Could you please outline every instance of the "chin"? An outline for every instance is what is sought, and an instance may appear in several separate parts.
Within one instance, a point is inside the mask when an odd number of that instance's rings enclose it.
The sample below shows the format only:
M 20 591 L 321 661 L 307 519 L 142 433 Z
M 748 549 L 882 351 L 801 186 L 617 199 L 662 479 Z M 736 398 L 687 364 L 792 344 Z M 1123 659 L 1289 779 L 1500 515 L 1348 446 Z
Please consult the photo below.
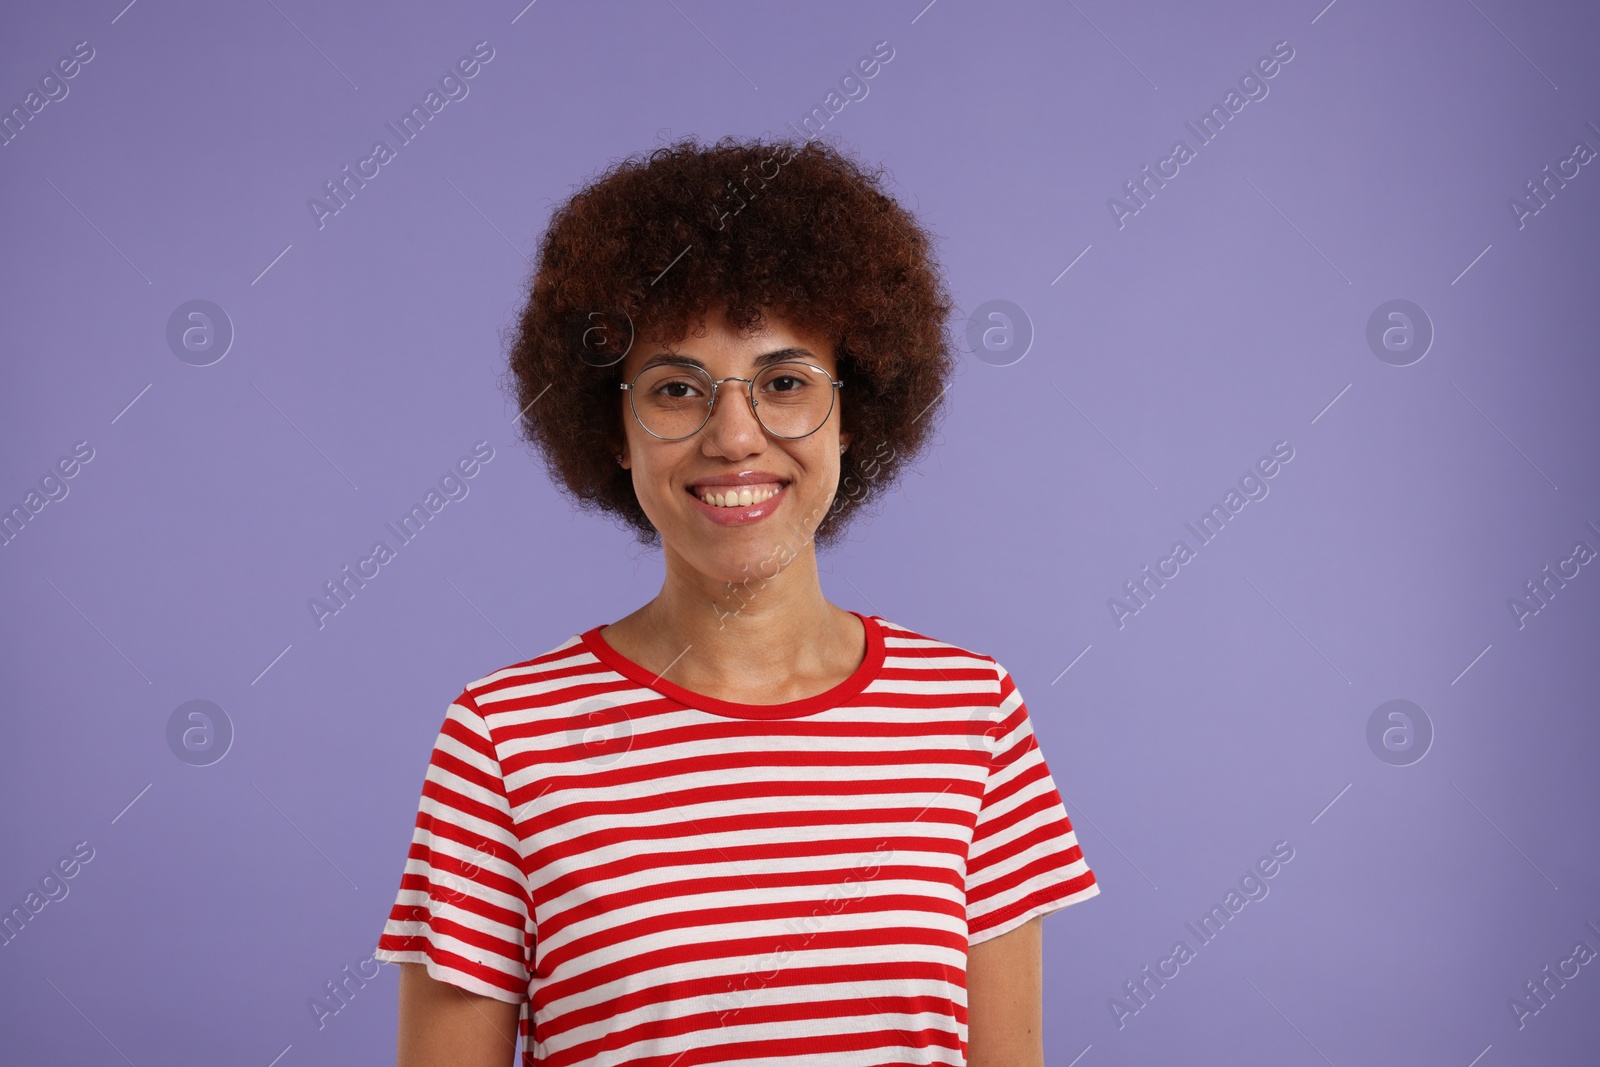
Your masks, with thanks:
M 776 577 L 807 549 L 809 541 L 791 527 L 777 522 L 755 526 L 722 528 L 696 539 L 691 550 L 676 553 L 695 570 L 718 581 L 734 586 L 749 585 L 752 589 Z
M 741 545 L 705 546 L 704 551 L 705 566 L 701 568 L 703 573 L 735 585 L 747 582 L 757 584 L 775 577 L 798 555 L 792 542 L 781 539 L 775 541 L 765 537 L 740 538 Z

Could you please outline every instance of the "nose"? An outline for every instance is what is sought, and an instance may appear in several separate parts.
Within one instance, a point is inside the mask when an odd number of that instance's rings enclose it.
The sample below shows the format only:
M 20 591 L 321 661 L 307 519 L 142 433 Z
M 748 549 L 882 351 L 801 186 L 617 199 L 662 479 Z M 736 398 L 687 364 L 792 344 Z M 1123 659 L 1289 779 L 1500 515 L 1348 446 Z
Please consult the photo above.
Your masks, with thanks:
M 718 385 L 710 418 L 701 432 L 704 446 L 725 457 L 737 459 L 760 451 L 765 446 L 766 434 L 751 405 L 751 399 L 747 383 L 735 379 Z

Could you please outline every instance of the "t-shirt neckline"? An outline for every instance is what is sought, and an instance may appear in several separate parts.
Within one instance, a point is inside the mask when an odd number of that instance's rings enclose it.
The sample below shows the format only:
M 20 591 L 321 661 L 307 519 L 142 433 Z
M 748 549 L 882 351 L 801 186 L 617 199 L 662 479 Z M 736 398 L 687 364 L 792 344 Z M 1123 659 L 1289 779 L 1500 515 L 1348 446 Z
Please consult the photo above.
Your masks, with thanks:
M 645 669 L 624 656 L 605 641 L 600 632 L 607 624 L 599 624 L 582 634 L 583 644 L 600 662 L 637 684 L 693 709 L 741 719 L 784 719 L 806 716 L 838 707 L 861 693 L 879 673 L 885 658 L 885 643 L 878 618 L 850 610 L 862 623 L 866 638 L 866 651 L 863 661 L 851 675 L 834 687 L 819 694 L 780 704 L 758 705 L 727 701 L 690 691 Z

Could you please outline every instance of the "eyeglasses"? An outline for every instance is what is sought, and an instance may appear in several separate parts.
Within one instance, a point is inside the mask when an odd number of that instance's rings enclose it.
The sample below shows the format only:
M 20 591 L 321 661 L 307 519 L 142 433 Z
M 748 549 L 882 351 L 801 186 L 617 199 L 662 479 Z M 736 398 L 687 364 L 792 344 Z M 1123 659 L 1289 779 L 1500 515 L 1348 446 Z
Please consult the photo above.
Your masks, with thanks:
M 792 440 L 806 437 L 820 429 L 833 410 L 836 392 L 844 382 L 832 379 L 823 369 L 808 363 L 793 361 L 774 364 L 761 371 L 754 379 L 731 377 L 714 380 L 703 369 L 687 365 L 662 364 L 646 368 L 631 382 L 618 386 L 629 393 L 630 407 L 643 430 L 664 441 L 679 441 L 695 435 L 710 419 L 721 384 L 732 381 L 746 382 L 752 409 L 763 428 L 773 436 Z

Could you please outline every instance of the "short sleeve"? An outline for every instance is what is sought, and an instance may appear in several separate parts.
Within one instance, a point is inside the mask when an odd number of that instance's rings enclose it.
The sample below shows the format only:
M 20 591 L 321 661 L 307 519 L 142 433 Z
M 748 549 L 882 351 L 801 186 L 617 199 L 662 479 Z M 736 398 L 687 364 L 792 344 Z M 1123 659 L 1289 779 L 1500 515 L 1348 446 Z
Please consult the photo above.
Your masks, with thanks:
M 534 943 L 531 907 L 518 839 L 501 768 L 486 721 L 469 693 L 464 693 L 448 709 L 426 772 L 412 839 L 399 892 L 381 936 L 375 958 L 390 963 L 423 963 L 431 977 L 474 993 L 517 1004 L 527 999 Z
M 1100 892 L 1095 877 L 1085 861 L 1055 783 L 1036 740 L 1024 701 L 1006 670 L 993 660 L 999 686 L 996 716 L 989 733 L 992 749 L 987 780 L 968 855 L 966 882 L 969 945 L 975 945 L 1015 929 L 1032 918 L 1090 898 Z

